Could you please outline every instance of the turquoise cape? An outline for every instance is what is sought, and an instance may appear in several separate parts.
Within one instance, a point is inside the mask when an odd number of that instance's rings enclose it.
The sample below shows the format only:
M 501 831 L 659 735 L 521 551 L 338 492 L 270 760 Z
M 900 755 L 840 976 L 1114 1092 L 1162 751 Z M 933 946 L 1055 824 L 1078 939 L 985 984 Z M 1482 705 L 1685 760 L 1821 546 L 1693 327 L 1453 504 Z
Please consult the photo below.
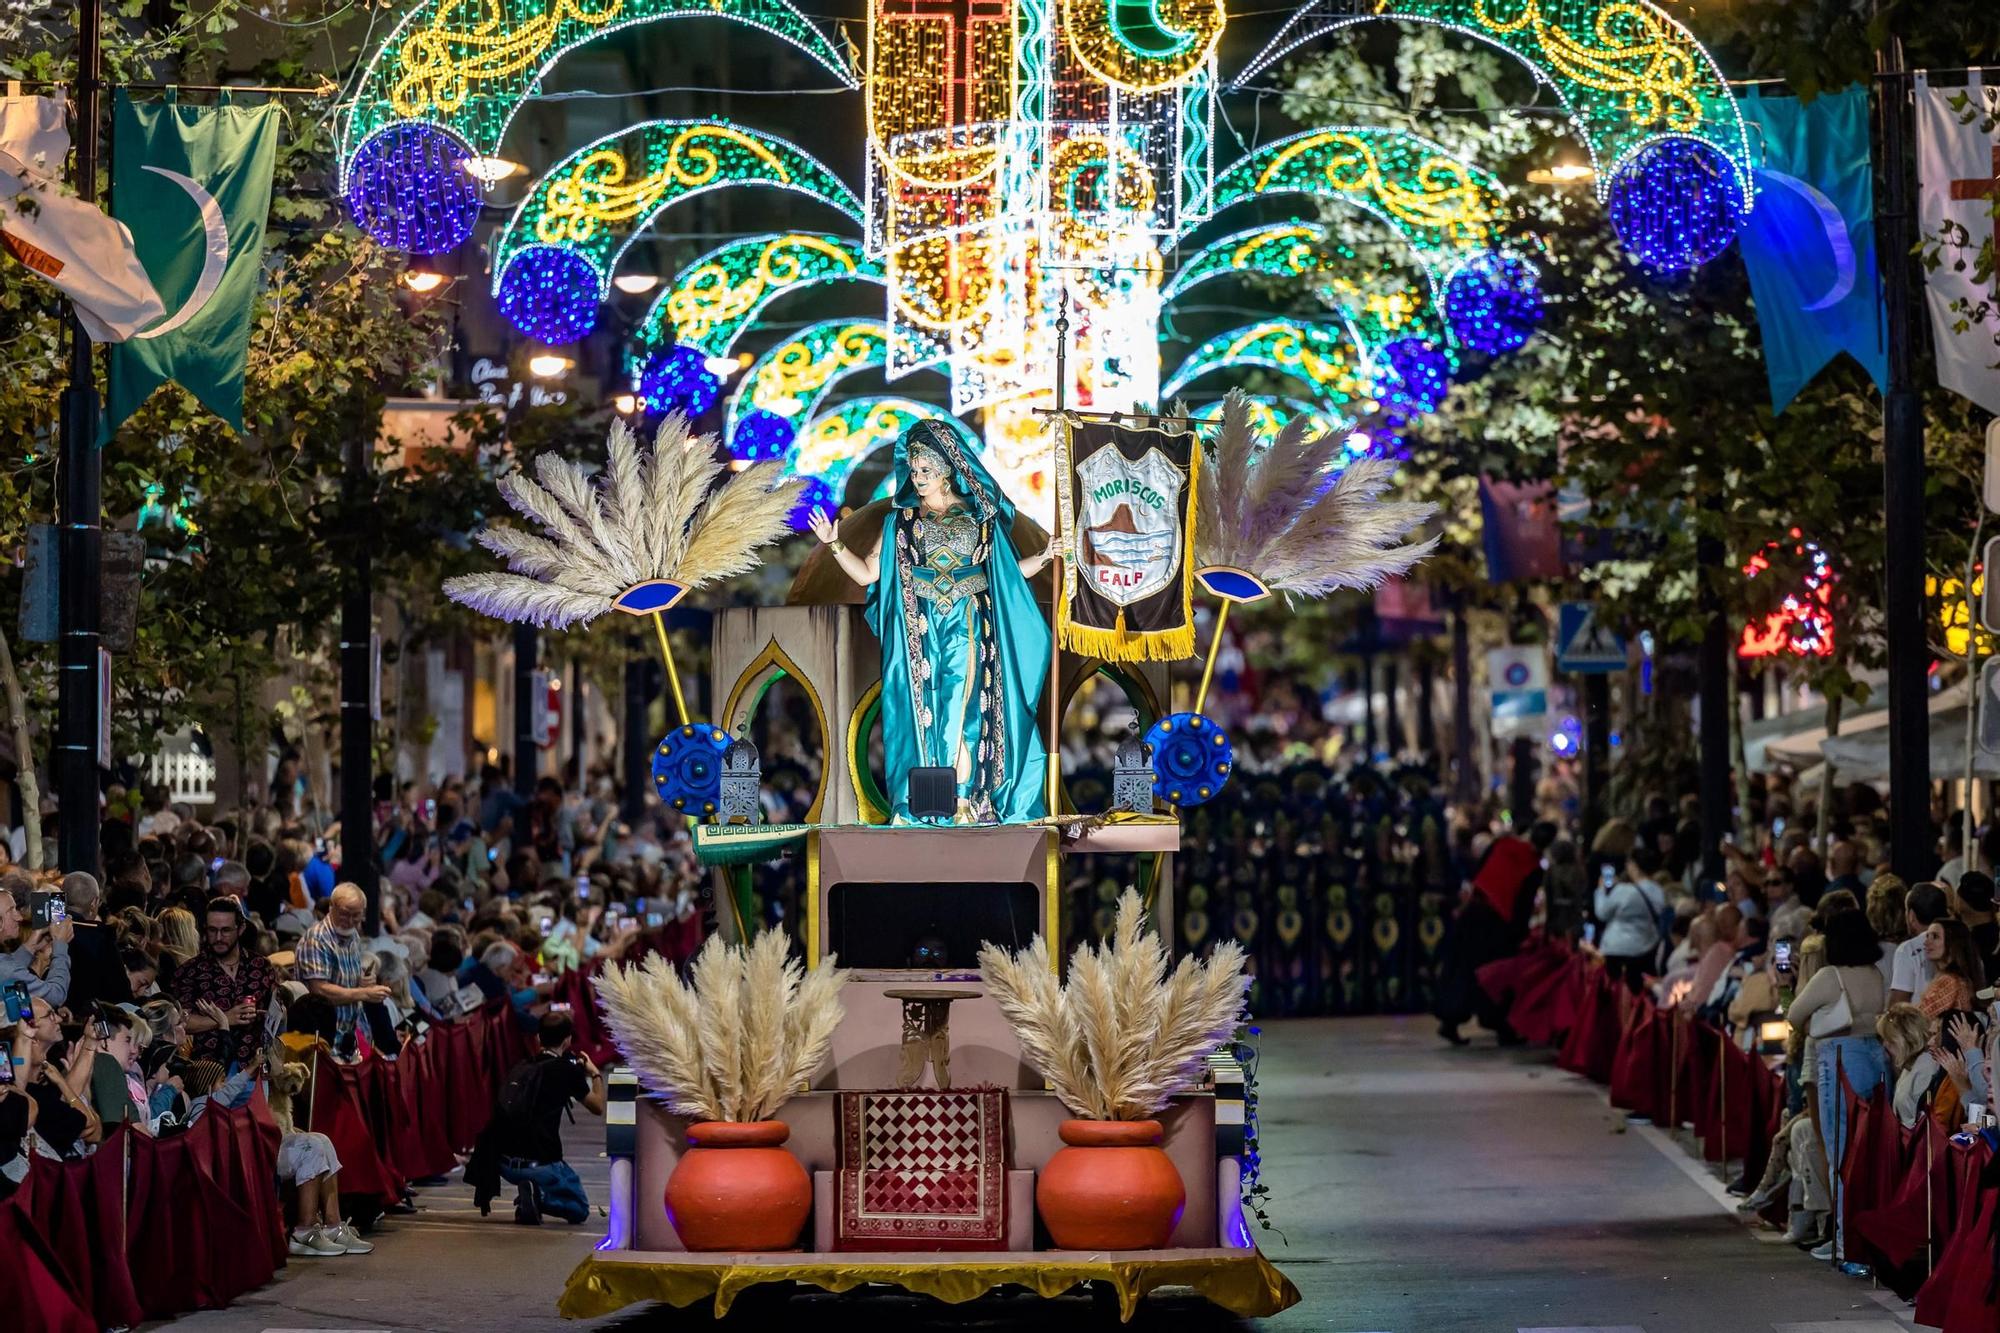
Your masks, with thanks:
M 1046 752 L 1038 726 L 1037 705 L 1050 668 L 1050 631 L 1019 569 L 1019 557 L 1010 538 L 1014 510 L 998 484 L 952 429 L 926 420 L 907 430 L 894 446 L 894 510 L 884 527 L 877 579 L 869 591 L 865 619 L 882 644 L 881 712 L 887 785 L 896 818 L 910 821 L 908 772 L 915 767 L 955 767 L 961 751 L 970 759 L 970 773 L 958 782 L 958 795 L 1006 823 L 1026 822 L 1045 815 Z M 954 491 L 979 525 L 979 540 L 969 561 L 960 561 L 924 542 L 926 525 L 909 474 L 909 448 L 919 440 L 949 462 Z M 985 588 L 946 600 L 954 583 L 976 588 L 983 573 Z

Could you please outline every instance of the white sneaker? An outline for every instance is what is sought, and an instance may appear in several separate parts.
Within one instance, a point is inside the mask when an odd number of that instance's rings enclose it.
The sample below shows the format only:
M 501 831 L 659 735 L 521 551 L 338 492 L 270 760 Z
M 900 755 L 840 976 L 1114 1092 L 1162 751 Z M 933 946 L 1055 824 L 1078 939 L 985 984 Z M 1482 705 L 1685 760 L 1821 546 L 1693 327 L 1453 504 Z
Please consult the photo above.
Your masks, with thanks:
M 329 1237 L 325 1230 L 319 1227 L 312 1227 L 302 1234 L 296 1231 L 291 1233 L 289 1247 L 290 1254 L 303 1257 L 329 1257 L 341 1255 L 347 1252 L 344 1246 Z
M 328 1229 L 325 1233 L 325 1238 L 332 1243 L 340 1246 L 343 1254 L 365 1254 L 373 1252 L 374 1248 L 373 1244 L 364 1240 L 348 1222 L 344 1221 L 336 1227 Z
M 1829 1240 L 1809 1253 L 1811 1258 L 1825 1262 L 1833 1260 L 1835 1251 L 1834 1240 Z

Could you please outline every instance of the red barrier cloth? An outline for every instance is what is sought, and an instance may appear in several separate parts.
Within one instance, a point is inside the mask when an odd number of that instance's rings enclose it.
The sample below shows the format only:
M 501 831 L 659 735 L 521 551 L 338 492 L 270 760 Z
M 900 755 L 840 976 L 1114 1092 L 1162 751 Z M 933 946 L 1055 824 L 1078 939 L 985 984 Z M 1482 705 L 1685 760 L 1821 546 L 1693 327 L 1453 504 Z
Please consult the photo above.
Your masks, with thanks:
M 341 1063 L 322 1053 L 316 1062 L 313 1077 L 309 1128 L 330 1139 L 341 1163 L 340 1184 L 342 1196 L 359 1196 L 377 1200 L 385 1207 L 399 1201 L 402 1178 L 384 1158 L 376 1140 L 364 1098 L 362 1066 Z
M 1548 955 L 1551 965 L 1538 977 L 1524 983 L 1509 1015 L 1509 1023 L 1523 1039 L 1540 1044 L 1551 1044 L 1566 1035 L 1575 1023 L 1580 992 L 1579 977 L 1568 949 L 1559 945 L 1550 947 Z
M 77 1162 L 58 1162 L 38 1157 L 31 1159 L 27 1178 L 0 1207 L 0 1254 L 6 1255 L 9 1295 L 25 1329 L 89 1332 L 119 1324 L 137 1324 L 144 1316 L 133 1291 L 125 1261 L 122 1137 L 107 1151 Z
M 1671 1047 L 1671 1018 L 1649 1003 L 1640 1005 L 1615 1057 L 1610 1085 L 1611 1105 L 1661 1123 L 1667 1120 Z
M 38 1159 L 32 1164 L 28 1176 L 5 1202 L 0 1204 L 0 1255 L 7 1256 L 7 1298 L 24 1333 L 97 1333 L 101 1325 L 90 1307 L 89 1294 L 71 1277 L 70 1265 L 40 1228 L 33 1214 L 40 1193 L 52 1187 L 48 1179 L 61 1173 L 62 1167 Z
M 1616 986 L 1600 966 L 1587 967 L 1578 1006 L 1577 1018 L 1558 1056 L 1559 1067 L 1583 1074 L 1594 1081 L 1608 1083 L 1622 1033 Z
M 1948 1145 L 1951 1160 L 1948 1171 L 1957 1182 L 1955 1218 L 1933 1274 L 1917 1293 L 1914 1312 L 1918 1322 L 1939 1327 L 1946 1333 L 1990 1333 L 2000 1325 L 2000 1304 L 1994 1294 L 1996 1204 L 2000 1204 L 2000 1191 L 1979 1185 L 1980 1176 L 1992 1157 L 1992 1150 L 1982 1142 L 1970 1147 Z

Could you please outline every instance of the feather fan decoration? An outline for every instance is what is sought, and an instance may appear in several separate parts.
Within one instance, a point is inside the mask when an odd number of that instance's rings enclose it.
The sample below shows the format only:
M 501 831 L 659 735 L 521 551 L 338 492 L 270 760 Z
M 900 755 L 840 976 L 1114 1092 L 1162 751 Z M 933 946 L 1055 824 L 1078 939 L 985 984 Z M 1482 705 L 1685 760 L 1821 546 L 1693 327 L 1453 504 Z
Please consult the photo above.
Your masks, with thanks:
M 1192 1090 L 1202 1077 L 1207 1056 L 1230 1038 L 1240 1022 L 1245 996 L 1245 955 L 1233 941 L 1220 943 L 1205 962 L 1186 956 L 1170 972 L 1168 953 L 1158 934 L 1145 930 L 1140 896 L 1130 888 L 1120 897 L 1112 936 L 1100 947 L 1080 943 L 1070 960 L 1068 985 L 1057 982 L 1045 940 L 1038 936 L 1027 949 L 1015 955 L 987 943 L 978 958 L 985 983 L 1021 1042 L 1025 1058 L 1048 1079 L 1059 1101 L 1080 1116 L 1093 1119 L 1142 1120 L 1162 1110 L 1173 1096 Z
M 611 964 L 593 982 L 616 1044 L 648 1092 L 676 1114 L 709 1121 L 753 1121 L 768 1118 L 819 1070 L 844 1011 L 838 994 L 847 977 L 830 956 L 809 972 L 791 953 L 784 933 L 766 930 L 748 949 L 711 936 L 695 959 L 685 983 L 665 957 L 654 954 L 638 964 Z
M 620 595 L 638 584 L 661 579 L 691 590 L 756 568 L 756 552 L 785 536 L 803 481 L 796 478 L 774 483 L 776 464 L 749 467 L 709 493 L 723 466 L 715 460 L 712 436 L 691 437 L 686 417 L 672 413 L 662 423 L 648 452 L 622 420 L 612 425 L 606 466 L 595 480 L 584 466 L 548 454 L 537 459 L 532 478 L 523 470 L 500 478 L 499 489 L 512 508 L 541 528 L 540 534 L 502 526 L 488 527 L 477 540 L 506 563 L 508 571 L 459 576 L 445 581 L 444 592 L 454 600 L 493 617 L 560 629 L 587 622 L 611 609 Z
M 1435 548 L 1437 538 L 1399 545 L 1436 512 L 1433 504 L 1381 500 L 1397 466 L 1391 459 L 1358 459 L 1333 476 L 1327 472 L 1343 446 L 1340 436 L 1330 433 L 1309 437 L 1303 417 L 1294 417 L 1261 452 L 1256 449 L 1247 402 L 1234 390 L 1225 402 L 1219 432 L 1204 458 L 1204 472 L 1198 487 L 1197 564 L 1230 567 L 1253 573 L 1273 590 L 1316 598 L 1344 588 L 1371 588 L 1405 573 Z

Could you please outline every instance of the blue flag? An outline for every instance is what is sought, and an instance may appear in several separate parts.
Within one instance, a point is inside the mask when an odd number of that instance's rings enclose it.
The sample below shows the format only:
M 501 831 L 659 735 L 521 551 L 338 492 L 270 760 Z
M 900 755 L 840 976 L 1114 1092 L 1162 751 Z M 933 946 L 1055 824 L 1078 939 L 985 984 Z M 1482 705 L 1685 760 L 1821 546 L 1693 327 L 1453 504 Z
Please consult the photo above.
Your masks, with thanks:
M 1867 91 L 1859 85 L 1803 103 L 1795 98 L 1762 96 L 1754 90 L 1738 102 L 1755 141 L 1761 141 L 1765 157 L 1757 172 L 1758 197 L 1741 241 L 1761 328 L 1774 409 L 1781 412 L 1826 363 L 1845 350 L 1883 387 L 1887 384 L 1886 350 L 1873 221 L 1873 192 Z

